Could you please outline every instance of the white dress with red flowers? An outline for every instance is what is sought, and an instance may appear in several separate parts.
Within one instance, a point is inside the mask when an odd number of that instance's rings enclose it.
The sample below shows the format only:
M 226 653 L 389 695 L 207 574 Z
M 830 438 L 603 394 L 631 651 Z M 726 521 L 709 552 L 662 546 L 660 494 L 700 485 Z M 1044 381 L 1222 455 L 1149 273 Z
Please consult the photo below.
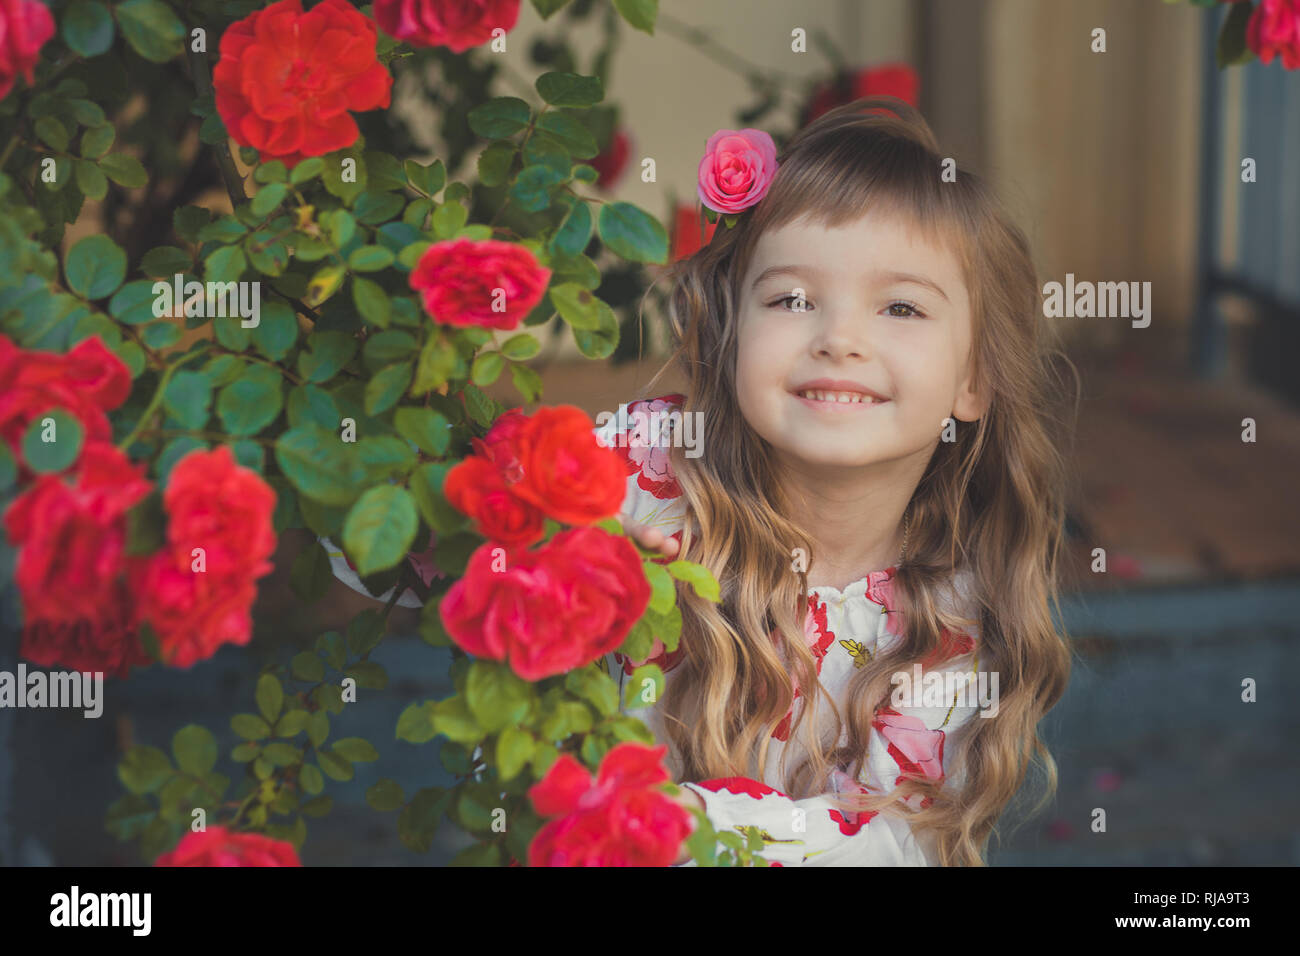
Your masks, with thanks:
M 780 761 L 794 715 L 793 708 L 771 736 L 765 781 L 736 777 L 684 783 L 704 800 L 707 816 L 718 831 L 757 825 L 765 842 L 761 854 L 775 865 L 787 866 L 934 865 L 933 848 L 917 839 L 905 820 L 883 814 L 842 814 L 823 795 L 794 800 L 780 791 Z M 843 713 L 847 685 L 854 671 L 901 636 L 901 612 L 892 607 L 893 567 L 871 573 L 842 589 L 826 586 L 810 588 L 805 637 L 817 663 L 819 681 Z M 907 775 L 943 781 L 964 729 L 971 727 L 978 707 L 954 704 L 880 709 L 872 727 L 867 761 L 857 781 L 842 770 L 832 771 L 824 791 L 887 793 Z M 628 404 L 627 416 L 595 429 L 599 438 L 627 460 L 628 488 L 622 513 L 680 540 L 685 518 L 684 503 L 668 462 L 668 435 L 660 436 L 660 447 L 646 447 L 635 433 L 640 412 L 666 411 L 682 399 L 672 395 Z M 978 671 L 977 647 L 971 635 L 945 633 L 946 647 L 924 673 Z M 667 653 L 658 641 L 646 661 L 630 661 L 617 652 L 606 657 L 609 672 L 620 681 L 620 693 L 636 666 L 650 661 L 660 665 L 669 683 L 682 650 Z M 643 718 L 661 744 L 667 742 L 657 704 L 624 711 Z M 959 594 L 969 584 L 966 576 L 956 583 Z M 797 684 L 794 706 L 802 706 Z M 799 753 L 787 756 L 792 766 Z M 824 706 L 822 720 L 831 720 Z

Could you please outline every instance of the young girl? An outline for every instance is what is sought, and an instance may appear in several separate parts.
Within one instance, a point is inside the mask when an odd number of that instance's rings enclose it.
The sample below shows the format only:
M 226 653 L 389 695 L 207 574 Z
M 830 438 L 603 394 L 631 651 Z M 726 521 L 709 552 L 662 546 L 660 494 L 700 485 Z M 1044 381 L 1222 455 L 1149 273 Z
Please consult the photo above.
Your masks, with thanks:
M 1042 758 L 1050 797 L 1057 774 L 1036 727 L 1067 686 L 1071 656 L 1051 617 L 1066 475 L 1058 443 L 1067 431 L 1050 411 L 1057 392 L 1039 321 L 1038 285 L 1026 240 L 975 175 L 946 165 L 928 126 L 916 111 L 893 98 L 870 98 L 835 109 L 812 122 L 787 145 L 763 198 L 669 271 L 674 359 L 688 390 L 632 404 L 596 434 L 628 460 L 624 526 L 647 547 L 708 566 L 722 587 L 719 605 L 678 588 L 683 630 L 677 650 L 651 652 L 665 674 L 664 696 L 634 712 L 668 745 L 668 764 L 687 804 L 700 805 L 718 830 L 758 826 L 773 865 L 981 865 L 996 821 L 1020 786 L 1033 757 Z M 687 457 L 679 431 L 648 442 L 650 415 L 676 412 L 703 429 L 702 446 Z M 609 671 L 625 682 L 641 663 L 613 653 Z
M 1049 797 L 1055 788 L 1055 764 L 1037 734 L 1037 723 L 1065 691 L 1071 656 L 1048 611 L 1056 602 L 1056 561 L 1063 528 L 1065 467 L 1058 445 L 1068 431 L 1051 410 L 1059 392 L 1039 319 L 1038 284 L 1024 234 L 1008 221 L 983 181 L 958 167 L 945 177 L 945 160 L 921 115 L 896 99 L 871 98 L 832 110 L 798 133 L 778 158 L 777 174 L 761 199 L 670 272 L 674 358 L 687 392 L 635 403 L 597 433 L 628 458 L 627 527 L 648 547 L 705 564 L 722 584 L 720 606 L 679 588 L 684 628 L 678 650 L 650 657 L 666 672 L 664 696 L 640 714 L 669 748 L 671 770 L 718 828 L 761 827 L 767 858 L 780 865 L 983 865 L 989 836 L 1036 755 L 1043 760 Z M 691 457 L 669 435 L 646 448 L 651 416 L 676 411 L 693 418 L 703 451 Z M 944 675 L 944 691 L 894 697 L 916 682 L 917 664 L 925 674 Z M 615 673 L 626 679 L 639 663 L 614 654 Z M 971 676 L 972 694 L 947 674 Z

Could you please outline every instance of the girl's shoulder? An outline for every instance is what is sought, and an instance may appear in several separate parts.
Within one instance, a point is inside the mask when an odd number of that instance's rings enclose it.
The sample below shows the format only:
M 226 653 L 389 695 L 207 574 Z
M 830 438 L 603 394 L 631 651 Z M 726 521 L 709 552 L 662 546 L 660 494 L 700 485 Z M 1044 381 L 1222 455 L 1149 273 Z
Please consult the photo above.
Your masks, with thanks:
M 679 533 L 685 518 L 683 493 L 670 459 L 670 450 L 680 433 L 680 412 L 686 396 L 676 393 L 624 403 L 613 413 L 601 413 L 594 431 L 599 441 L 623 460 L 627 474 L 627 492 L 621 513 L 649 526 L 661 528 L 668 534 Z

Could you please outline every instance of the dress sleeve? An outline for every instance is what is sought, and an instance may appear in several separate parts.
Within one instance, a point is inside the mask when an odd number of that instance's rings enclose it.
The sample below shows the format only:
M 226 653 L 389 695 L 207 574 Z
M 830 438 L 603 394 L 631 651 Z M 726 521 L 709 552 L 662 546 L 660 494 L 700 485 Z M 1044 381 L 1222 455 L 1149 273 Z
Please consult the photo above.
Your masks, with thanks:
M 719 831 L 758 826 L 765 846 L 759 853 L 774 866 L 927 866 L 931 861 L 905 820 L 878 813 L 840 812 L 825 795 L 797 800 L 750 778 L 732 777 L 681 784 L 701 796 L 710 822 Z
M 318 536 L 318 541 L 327 553 L 334 576 L 354 590 L 378 602 L 385 603 L 391 598 L 394 589 L 390 588 L 381 595 L 374 595 L 366 589 L 357 572 L 351 565 L 341 547 L 328 538 Z M 428 587 L 434 577 L 442 577 L 443 573 L 437 570 L 433 562 L 433 536 L 431 535 L 428 549 L 420 553 L 413 552 L 407 555 L 407 561 Z M 423 607 L 423 603 L 412 589 L 408 588 L 397 601 L 397 606 L 411 608 Z

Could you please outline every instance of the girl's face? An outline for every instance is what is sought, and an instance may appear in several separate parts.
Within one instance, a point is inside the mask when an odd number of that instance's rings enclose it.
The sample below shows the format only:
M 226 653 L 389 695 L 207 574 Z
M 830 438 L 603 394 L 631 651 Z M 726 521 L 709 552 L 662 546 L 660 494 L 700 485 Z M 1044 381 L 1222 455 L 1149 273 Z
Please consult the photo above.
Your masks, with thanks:
M 970 305 L 958 262 L 947 249 L 931 246 L 903 223 L 869 215 L 838 229 L 794 223 L 762 235 L 740 290 L 737 377 L 738 404 L 750 426 L 778 452 L 807 465 L 864 466 L 915 458 L 928 462 L 949 416 L 965 421 L 977 420 L 983 410 L 970 388 L 968 365 L 972 336 Z M 806 387 L 819 391 L 868 391 L 880 397 L 876 403 L 835 403 L 799 397 Z

